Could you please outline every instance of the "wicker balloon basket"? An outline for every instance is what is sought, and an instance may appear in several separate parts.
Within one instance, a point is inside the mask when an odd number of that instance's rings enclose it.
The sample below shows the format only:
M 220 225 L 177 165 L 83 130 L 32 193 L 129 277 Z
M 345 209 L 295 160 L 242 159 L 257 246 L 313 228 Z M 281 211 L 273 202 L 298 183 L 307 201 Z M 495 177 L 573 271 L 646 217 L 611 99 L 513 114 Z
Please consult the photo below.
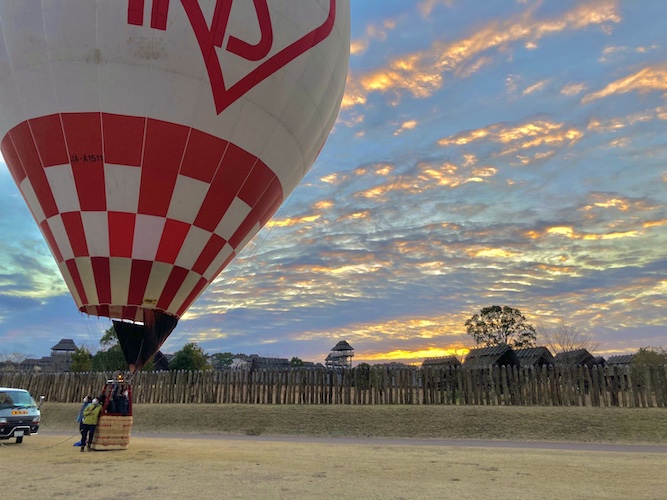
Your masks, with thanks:
M 132 393 L 132 386 L 124 380 L 123 375 L 119 375 L 116 379 L 108 380 L 104 386 L 100 398 L 104 397 L 104 403 L 91 444 L 91 449 L 96 451 L 115 450 L 123 450 L 128 448 L 133 422 Z
M 101 415 L 93 438 L 91 448 L 96 451 L 105 450 L 118 450 L 127 449 L 129 444 L 131 431 L 133 423 L 133 416 L 126 416 L 110 415 Z

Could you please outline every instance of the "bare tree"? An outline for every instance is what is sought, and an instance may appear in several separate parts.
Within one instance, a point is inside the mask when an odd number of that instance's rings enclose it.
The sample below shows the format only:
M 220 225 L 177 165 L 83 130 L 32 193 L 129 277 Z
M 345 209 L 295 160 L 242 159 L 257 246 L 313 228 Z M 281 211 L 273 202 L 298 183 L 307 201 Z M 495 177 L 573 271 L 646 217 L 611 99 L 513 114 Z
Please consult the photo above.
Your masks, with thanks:
M 600 345 L 591 336 L 578 330 L 575 326 L 567 323 L 561 319 L 556 327 L 548 328 L 538 325 L 537 330 L 538 335 L 546 346 L 555 354 L 581 349 L 585 349 L 590 352 L 596 351 Z
M 4 352 L 0 352 L 0 362 L 9 362 L 15 364 L 19 364 L 31 356 L 23 353 L 17 352 L 8 353 Z

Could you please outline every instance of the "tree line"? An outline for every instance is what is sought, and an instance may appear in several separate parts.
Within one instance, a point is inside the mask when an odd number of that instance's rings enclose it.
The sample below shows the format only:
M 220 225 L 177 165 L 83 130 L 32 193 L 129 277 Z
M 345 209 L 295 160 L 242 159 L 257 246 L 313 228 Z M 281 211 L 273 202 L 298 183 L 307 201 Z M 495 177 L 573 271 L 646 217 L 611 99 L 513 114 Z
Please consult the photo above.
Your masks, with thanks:
M 128 371 L 128 366 L 113 326 L 107 329 L 100 340 L 101 349 L 93 355 L 87 347 L 79 347 L 72 355 L 72 359 L 69 370 L 73 372 L 81 372 Z M 195 341 L 184 345 L 182 349 L 176 352 L 168 363 L 168 370 L 202 371 L 216 368 L 221 369 L 231 366 L 235 358 L 246 356 L 242 354 L 235 354 L 228 352 L 208 355 Z M 300 367 L 304 365 L 303 361 L 297 357 L 293 357 L 290 361 L 290 367 Z M 142 371 L 152 371 L 156 369 L 155 359 L 143 366 Z
M 594 351 L 600 346 L 590 336 L 581 332 L 575 327 L 561 320 L 555 328 L 548 329 L 538 325 L 536 329 L 519 310 L 508 306 L 499 306 L 495 305 L 483 308 L 465 322 L 466 333 L 473 338 L 477 346 L 484 347 L 506 344 L 517 349 L 535 347 L 537 342 L 538 334 L 544 344 L 552 353 L 557 354 L 581 349 L 585 349 L 590 352 Z M 667 350 L 662 347 L 653 347 L 649 346 L 640 348 L 634 355 L 633 364 L 661 366 L 667 364 Z

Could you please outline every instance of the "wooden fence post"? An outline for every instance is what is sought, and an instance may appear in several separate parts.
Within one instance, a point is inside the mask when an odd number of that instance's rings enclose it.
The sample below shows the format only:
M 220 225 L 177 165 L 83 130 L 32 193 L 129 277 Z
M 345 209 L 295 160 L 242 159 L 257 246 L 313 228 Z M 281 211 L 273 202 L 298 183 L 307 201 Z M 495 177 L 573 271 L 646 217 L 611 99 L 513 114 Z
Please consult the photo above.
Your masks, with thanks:
M 656 389 L 656 394 L 658 397 L 658 406 L 663 407 L 667 407 L 667 365 L 660 367 L 656 367 L 657 380 Z
M 309 404 L 415 404 L 504 405 L 658 407 L 667 407 L 667 366 L 593 367 L 578 366 L 570 368 L 550 365 L 539 367 L 490 367 L 472 370 L 459 367 L 410 369 L 402 368 L 373 367 L 369 370 L 350 369 L 339 371 L 296 369 L 282 371 L 261 370 L 187 371 L 141 372 L 133 378 L 134 403 L 184 403 Z M 116 374 L 102 373 L 67 373 L 0 372 L 0 385 L 26 388 L 37 397 L 43 394 L 51 402 L 79 402 L 85 394 L 97 395 L 106 380 Z
M 518 370 L 517 366 L 511 366 L 511 372 L 512 376 L 511 379 L 513 388 L 511 392 L 512 394 L 512 400 L 513 398 L 512 404 L 517 405 L 523 405 L 522 389 L 518 375 Z

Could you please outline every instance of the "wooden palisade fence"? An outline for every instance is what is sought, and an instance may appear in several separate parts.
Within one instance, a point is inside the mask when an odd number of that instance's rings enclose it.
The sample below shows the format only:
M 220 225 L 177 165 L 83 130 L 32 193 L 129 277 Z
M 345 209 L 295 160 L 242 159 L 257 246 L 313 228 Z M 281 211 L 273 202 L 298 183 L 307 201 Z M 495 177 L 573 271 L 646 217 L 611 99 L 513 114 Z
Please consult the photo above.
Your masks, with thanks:
M 667 407 L 667 366 L 585 367 L 567 368 L 551 365 L 536 368 L 497 367 L 470 370 L 461 367 L 400 369 L 377 367 L 329 372 L 325 370 L 295 369 L 284 371 L 254 371 L 232 370 L 139 372 L 132 380 L 134 403 L 235 403 L 258 404 L 416 404 L 495 405 Z M 114 378 L 116 373 L 0 373 L 0 386 L 27 388 L 33 395 L 44 395 L 49 402 L 79 402 L 85 394 L 97 395 L 107 378 Z

